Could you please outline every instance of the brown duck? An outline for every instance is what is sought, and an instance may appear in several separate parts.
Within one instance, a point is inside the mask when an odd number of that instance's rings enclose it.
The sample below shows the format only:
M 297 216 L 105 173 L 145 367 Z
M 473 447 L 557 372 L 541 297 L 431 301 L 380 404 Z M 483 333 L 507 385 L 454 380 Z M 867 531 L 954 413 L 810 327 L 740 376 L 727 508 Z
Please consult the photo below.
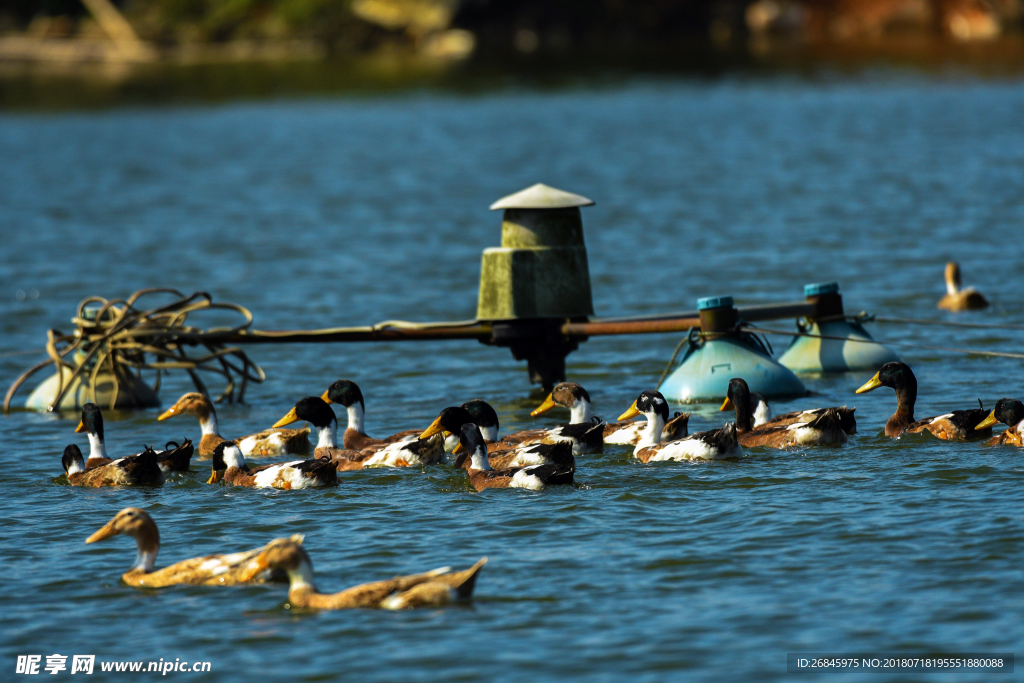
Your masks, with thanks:
M 239 446 L 244 456 L 253 457 L 292 455 L 307 455 L 310 450 L 309 438 L 310 429 L 305 428 L 288 430 L 272 429 L 233 440 Z M 161 421 L 182 414 L 190 415 L 198 419 L 202 432 L 198 450 L 200 459 L 211 458 L 215 448 L 220 442 L 229 440 L 221 437 L 214 407 L 208 397 L 198 392 L 191 392 L 185 394 L 170 408 L 157 418 Z
M 161 485 L 164 481 L 164 476 L 157 460 L 157 453 L 150 448 L 140 454 L 124 457 L 88 470 L 85 466 L 85 460 L 78 446 L 72 443 L 66 447 L 61 460 L 70 485 L 96 488 L 110 486 L 150 486 Z
M 992 437 L 989 441 L 989 445 L 1007 445 L 1020 446 L 1024 445 L 1024 405 L 1018 400 L 1010 398 L 1001 398 L 996 404 L 992 412 L 981 422 L 975 428 L 976 432 L 988 428 L 998 423 L 1006 424 L 1008 428 L 998 435 Z
M 724 411 L 731 409 L 735 411 L 738 440 L 745 447 L 784 448 L 803 445 L 837 445 L 847 442 L 841 412 L 848 414 L 848 428 L 855 432 L 856 426 L 852 410 L 845 408 L 824 408 L 788 413 L 756 426 L 750 410 L 751 401 L 749 387 L 743 378 L 732 378 L 729 383 L 726 398 L 719 410 Z
M 270 578 L 270 573 L 256 567 L 255 559 L 264 548 L 222 555 L 213 555 L 185 560 L 159 570 L 154 569 L 160 541 L 157 526 L 147 512 L 138 508 L 129 507 L 122 510 L 86 540 L 87 545 L 121 534 L 135 538 L 138 550 L 135 565 L 121 576 L 123 582 L 132 586 L 154 588 L 183 584 L 198 585 L 237 585 L 243 583 L 262 582 Z M 292 536 L 291 542 L 298 544 L 303 540 L 301 535 Z
M 312 562 L 302 546 L 290 539 L 277 539 L 269 544 L 257 557 L 255 563 L 243 576 L 255 575 L 269 568 L 286 571 L 290 584 L 288 594 L 289 605 L 292 609 L 329 610 L 365 608 L 403 609 L 419 607 L 436 607 L 471 598 L 477 577 L 487 558 L 483 558 L 469 569 L 453 572 L 447 567 L 420 574 L 405 576 L 358 585 L 335 594 L 318 593 L 315 583 Z
M 855 391 L 859 394 L 871 391 L 883 385 L 895 390 L 897 401 L 897 410 L 887 421 L 884 434 L 895 439 L 906 433 L 915 433 L 928 432 L 943 440 L 964 440 L 977 437 L 987 437 L 991 435 L 991 428 L 975 429 L 987 416 L 988 412 L 982 409 L 955 410 L 945 414 L 920 420 L 915 420 L 914 413 L 918 387 L 916 377 L 908 365 L 901 362 L 890 362 L 885 364 L 870 380 Z

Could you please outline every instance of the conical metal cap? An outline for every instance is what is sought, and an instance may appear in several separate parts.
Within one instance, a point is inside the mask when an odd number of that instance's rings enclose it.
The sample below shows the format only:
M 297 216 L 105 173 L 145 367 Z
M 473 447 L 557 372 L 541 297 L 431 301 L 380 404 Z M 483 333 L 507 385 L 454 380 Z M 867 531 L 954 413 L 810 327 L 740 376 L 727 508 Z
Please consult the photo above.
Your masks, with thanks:
M 490 210 L 515 209 L 556 209 L 594 205 L 594 201 L 583 196 L 567 192 L 540 183 L 500 199 L 490 206 Z

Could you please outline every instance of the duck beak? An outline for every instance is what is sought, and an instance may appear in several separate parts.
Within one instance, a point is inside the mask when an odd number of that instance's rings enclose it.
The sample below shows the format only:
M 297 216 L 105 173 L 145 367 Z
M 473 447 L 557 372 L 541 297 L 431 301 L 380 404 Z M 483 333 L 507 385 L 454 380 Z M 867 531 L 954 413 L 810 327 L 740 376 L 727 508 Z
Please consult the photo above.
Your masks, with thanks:
M 322 394 L 321 399 L 329 405 L 333 403 L 328 394 L 329 394 L 329 390 L 324 390 L 326 391 Z
M 220 483 L 222 476 L 220 472 L 213 470 L 211 476 L 206 483 L 209 484 L 216 484 Z
M 975 430 L 979 430 L 990 427 L 998 422 L 997 418 L 995 416 L 995 410 L 993 410 L 985 419 L 974 428 Z
M 81 433 L 85 431 L 85 427 L 83 422 L 81 420 L 75 430 L 75 433 Z
M 463 449 L 461 441 L 460 442 L 456 444 L 452 451 L 452 454 L 457 454 L 461 453 L 464 449 Z
M 440 432 L 445 431 L 443 426 L 441 424 L 441 418 L 439 415 L 425 431 L 420 434 L 419 439 L 426 439 Z
M 293 407 L 287 414 L 276 422 L 271 428 L 280 428 L 298 421 L 300 419 L 296 413 L 296 409 Z
M 269 568 L 266 557 L 266 552 L 264 551 L 259 554 L 247 569 L 244 569 L 240 577 L 241 581 L 246 582 L 250 581 L 260 573 Z
M 176 415 L 176 406 L 173 406 L 158 416 L 157 420 L 162 421 L 172 417 Z
M 724 411 L 733 410 L 734 407 L 729 397 L 726 397 L 720 408 L 720 411 Z
M 109 521 L 109 522 L 86 539 L 86 544 L 89 544 L 103 540 L 112 536 L 118 535 L 119 532 L 114 528 L 114 520 Z
M 879 373 L 876 373 L 871 379 L 859 388 L 854 392 L 858 394 L 869 392 L 877 388 L 882 385 L 882 384 L 879 378 Z
M 547 412 L 556 407 L 556 404 L 553 400 L 551 392 L 549 394 L 540 406 L 534 410 L 529 414 L 532 418 Z
M 637 408 L 635 400 L 630 407 L 630 408 L 617 418 L 617 421 L 622 421 L 630 419 L 640 414 L 640 412 Z

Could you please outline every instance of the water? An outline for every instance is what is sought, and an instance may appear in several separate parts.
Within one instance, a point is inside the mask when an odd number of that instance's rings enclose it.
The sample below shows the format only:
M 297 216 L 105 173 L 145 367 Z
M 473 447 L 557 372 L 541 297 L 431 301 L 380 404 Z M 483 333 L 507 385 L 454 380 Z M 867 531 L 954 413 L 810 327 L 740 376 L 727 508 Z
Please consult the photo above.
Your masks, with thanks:
M 741 463 L 638 465 L 621 446 L 579 460 L 576 490 L 474 492 L 452 468 L 348 473 L 336 491 L 273 492 L 208 487 L 205 463 L 159 490 L 84 490 L 54 484 L 65 444 L 86 442 L 73 432 L 78 417 L 16 413 L 1 420 L 0 535 L 3 667 L 10 675 L 16 654 L 96 654 L 100 660 L 210 660 L 213 670 L 192 680 L 246 681 L 256 672 L 281 680 L 783 680 L 787 651 L 1022 651 L 1024 468 L 1019 451 L 913 437 L 891 442 L 880 431 L 896 403 L 890 390 L 853 396 L 870 372 L 806 379 L 812 395 L 774 405 L 776 411 L 835 404 L 857 405 L 860 432 L 843 449 L 755 450 Z M 956 319 L 1021 324 L 1024 269 L 1018 246 L 1024 215 L 1024 91 L 1019 82 L 961 82 L 919 79 L 777 81 L 651 81 L 563 92 L 500 91 L 468 97 L 417 93 L 380 98 L 0 117 L 1 353 L 40 348 L 47 328 L 65 329 L 80 298 L 124 296 L 147 285 L 204 291 L 251 308 L 261 329 L 303 328 L 393 320 L 465 319 L 474 316 L 480 250 L 498 243 L 500 216 L 485 209 L 497 197 L 540 181 L 597 199 L 584 213 L 596 310 L 603 316 L 692 309 L 697 297 L 732 293 L 740 305 L 800 299 L 804 283 L 838 279 L 849 311 L 937 319 L 943 263 L 953 257 L 995 306 Z M 372 435 L 428 425 L 440 408 L 481 395 L 498 408 L 504 431 L 557 422 L 566 415 L 527 416 L 541 399 L 507 351 L 464 341 L 413 344 L 251 347 L 269 378 L 249 391 L 248 404 L 218 408 L 223 432 L 231 437 L 267 428 L 298 400 L 345 376 L 362 385 Z M 162 533 L 159 566 L 188 557 L 254 547 L 276 536 L 304 532 L 322 590 L 489 556 L 471 607 L 404 613 L 361 611 L 302 615 L 286 610 L 283 586 L 141 592 L 118 583 L 135 552 L 127 537 L 86 547 L 84 538 L 129 504 L 149 509 Z M 589 389 L 598 414 L 612 419 L 655 382 L 679 338 L 658 335 L 592 339 L 569 357 L 569 376 Z M 1020 361 L 901 349 L 920 379 L 919 417 L 1021 394 Z M 153 410 L 107 417 L 107 446 L 115 455 L 199 431 L 190 418 L 157 423 Z M 948 346 L 1019 351 L 1019 332 L 874 325 L 879 338 Z M 0 360 L 4 385 L 41 357 L 4 355 Z M 707 404 L 694 408 L 693 430 L 722 425 L 725 416 Z M 190 385 L 174 376 L 161 392 L 166 406 Z

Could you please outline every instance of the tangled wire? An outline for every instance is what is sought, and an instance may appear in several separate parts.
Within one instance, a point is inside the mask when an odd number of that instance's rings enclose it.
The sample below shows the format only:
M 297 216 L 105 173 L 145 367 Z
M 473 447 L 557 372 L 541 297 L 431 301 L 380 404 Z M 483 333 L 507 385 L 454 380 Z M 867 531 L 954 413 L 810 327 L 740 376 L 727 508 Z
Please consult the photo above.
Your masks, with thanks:
M 249 381 L 259 383 L 265 380 L 265 373 L 237 347 L 226 347 L 216 341 L 216 337 L 196 327 L 186 326 L 187 315 L 200 311 L 223 310 L 236 312 L 244 318 L 244 323 L 232 328 L 209 331 L 232 334 L 249 328 L 253 320 L 251 313 L 242 306 L 229 303 L 214 303 L 207 292 L 196 292 L 189 296 L 168 287 L 139 290 L 126 299 L 106 300 L 99 297 L 89 297 L 81 302 L 72 321 L 76 326 L 75 332 L 67 335 L 52 329 L 47 334 L 46 352 L 49 358 L 26 371 L 11 385 L 4 399 L 3 410 L 7 414 L 13 396 L 21 385 L 39 370 L 54 365 L 59 379 L 58 390 L 48 409 L 54 411 L 77 378 L 81 377 L 94 403 L 96 379 L 105 370 L 114 380 L 109 407 L 114 408 L 122 382 L 130 392 L 132 384 L 124 382 L 133 371 L 139 379 L 143 370 L 156 370 L 153 390 L 158 392 L 162 373 L 172 369 L 185 369 L 199 392 L 208 393 L 197 371 L 215 372 L 227 379 L 224 391 L 216 400 L 234 402 L 236 381 L 239 381 L 237 400 L 242 402 Z M 142 299 L 156 294 L 170 294 L 178 297 L 174 302 L 146 310 L 138 305 Z M 205 347 L 207 354 L 195 358 L 185 351 L 185 346 Z M 64 367 L 73 372 L 65 382 Z

